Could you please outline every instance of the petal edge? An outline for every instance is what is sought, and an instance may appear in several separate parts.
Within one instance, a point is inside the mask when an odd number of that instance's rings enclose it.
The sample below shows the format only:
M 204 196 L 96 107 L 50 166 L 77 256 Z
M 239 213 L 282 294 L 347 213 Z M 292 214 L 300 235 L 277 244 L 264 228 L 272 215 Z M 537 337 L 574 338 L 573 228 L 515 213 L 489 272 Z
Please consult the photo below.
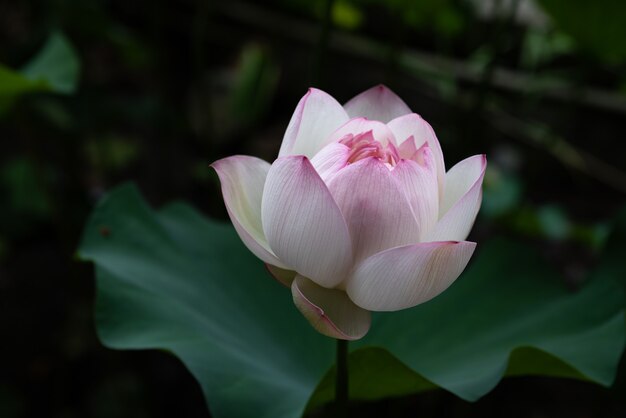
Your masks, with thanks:
M 310 88 L 299 102 L 291 118 L 282 141 L 279 153 L 279 157 L 290 155 L 304 155 L 311 158 L 322 148 L 329 135 L 343 124 L 349 120 L 348 116 L 343 108 L 332 96 L 321 90 Z
M 470 232 L 480 208 L 482 199 L 482 184 L 486 167 L 486 159 L 484 155 L 476 155 L 460 162 L 448 171 L 446 182 L 446 190 L 440 206 L 440 216 L 436 225 L 425 237 L 425 241 L 465 240 Z
M 344 279 L 352 265 L 352 248 L 348 228 L 339 208 L 322 180 L 306 156 L 288 156 L 277 159 L 269 170 L 262 199 L 262 219 L 263 229 L 270 247 L 277 256 L 292 269 L 325 287 L 334 287 Z
M 357 267 L 348 280 L 346 288 L 348 295 L 358 306 L 371 311 L 394 311 L 409 308 L 428 301 L 442 292 L 453 283 L 465 268 L 474 251 L 476 244 L 472 242 L 457 242 L 449 241 L 416 244 L 393 248 L 374 255 L 365 260 Z
M 270 248 L 262 228 L 261 215 L 261 208 L 262 196 L 265 180 L 270 167 L 270 163 L 255 157 L 239 155 L 218 160 L 210 165 L 217 172 L 220 182 L 225 205 L 230 218 L 238 234 L 248 249 L 266 263 L 272 264 L 282 268 L 288 268 L 285 264 L 277 258 Z
M 359 94 L 343 105 L 350 118 L 361 117 L 379 121 L 386 123 L 397 117 L 410 113 L 410 109 L 403 100 L 387 87 L 381 84 L 369 89 Z
M 317 331 L 329 337 L 346 340 L 356 340 L 361 338 L 368 332 L 371 322 L 371 316 L 370 312 L 359 307 L 350 300 L 345 292 L 340 290 L 323 288 L 302 276 L 297 275 L 291 286 L 294 304 Z

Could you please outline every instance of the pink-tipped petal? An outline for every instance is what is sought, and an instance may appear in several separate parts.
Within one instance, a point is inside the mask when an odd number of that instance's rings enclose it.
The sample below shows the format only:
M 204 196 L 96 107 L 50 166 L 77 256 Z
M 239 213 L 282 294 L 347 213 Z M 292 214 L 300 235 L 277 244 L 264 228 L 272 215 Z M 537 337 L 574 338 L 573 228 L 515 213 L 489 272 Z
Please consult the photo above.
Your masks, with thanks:
M 439 203 L 438 192 L 438 185 L 435 165 L 432 153 L 428 147 L 424 147 L 421 151 L 420 159 L 423 164 L 410 160 L 401 160 L 391 172 L 392 176 L 398 183 L 400 188 L 406 195 L 412 208 L 419 225 L 420 233 L 420 240 L 437 224 Z
M 266 263 L 265 265 L 267 270 L 274 279 L 285 286 L 290 287 L 297 274 L 295 271 L 282 269 L 278 267 Z
M 465 268 L 474 251 L 476 244 L 471 242 L 431 242 L 393 248 L 374 255 L 363 261 L 355 270 L 347 281 L 346 290 L 351 300 L 359 306 L 370 311 L 394 311 L 412 307 L 430 300 L 448 288 L 457 278 Z
M 405 153 L 414 147 L 404 143 L 412 138 L 416 150 L 420 148 L 424 143 L 427 143 L 432 152 L 434 157 L 439 185 L 439 191 L 440 195 L 443 193 L 445 181 L 445 167 L 443 155 L 440 144 L 431 126 L 422 118 L 418 114 L 412 113 L 392 120 L 387 125 L 393 133 L 401 148 L 406 152 L 401 154 L 401 158 L 412 158 Z
M 444 195 L 440 205 L 439 214 L 439 221 L 423 240 L 428 241 L 456 240 L 460 241 L 466 239 L 473 225 L 481 205 L 482 197 L 482 184 L 486 167 L 486 159 L 484 155 L 476 155 L 460 162 L 449 170 L 447 174 Z
M 289 156 L 276 159 L 268 173 L 262 200 L 262 219 L 263 229 L 270 247 L 278 257 L 292 269 L 325 287 L 333 287 L 344 280 L 352 264 L 352 251 L 349 231 L 340 210 L 326 186 L 308 159 L 303 156 Z
M 413 159 L 414 154 L 417 152 L 418 148 L 414 139 L 412 135 L 405 139 L 403 138 L 396 138 L 397 142 L 400 143 L 398 150 L 399 154 L 402 159 Z
M 406 195 L 399 187 L 386 165 L 375 157 L 369 157 L 348 166 L 342 170 L 333 178 L 328 187 L 346 219 L 352 240 L 355 262 L 387 248 L 419 242 L 419 227 Z
M 216 161 L 211 165 L 216 171 L 220 179 L 223 197 L 228 213 L 239 236 L 250 251 L 263 261 L 284 268 L 288 267 L 277 258 L 270 248 L 263 231 L 261 216 L 261 207 L 263 190 L 270 164 L 258 158 L 247 156 L 233 156 Z
M 351 118 L 360 117 L 376 120 L 386 123 L 395 118 L 412 112 L 403 100 L 399 98 L 396 94 L 384 85 L 378 85 L 367 90 L 354 97 L 344 105 L 345 110 Z
M 331 178 L 348 164 L 348 160 L 350 156 L 350 149 L 344 144 L 337 142 L 332 142 L 320 150 L 310 161 L 324 182 L 328 183 Z
M 367 132 L 371 132 L 375 140 L 385 146 L 390 143 L 395 145 L 396 141 L 392 132 L 384 123 L 377 121 L 364 118 L 356 118 L 350 120 L 341 126 L 330 135 L 327 143 L 336 142 L 344 138 L 350 134 L 356 136 Z
M 333 289 L 329 289 L 319 286 L 312 281 L 302 276 L 297 275 L 291 286 L 293 299 L 296 306 L 315 329 L 322 334 L 333 338 L 347 340 L 356 340 L 361 338 L 368 332 L 371 322 L 371 316 L 370 312 L 359 307 L 352 302 L 344 291 Z
M 297 155 L 304 155 L 311 159 L 327 142 L 326 140 L 330 134 L 350 119 L 343 108 L 332 96 L 320 90 L 311 88 L 299 102 L 286 130 L 278 156 Z

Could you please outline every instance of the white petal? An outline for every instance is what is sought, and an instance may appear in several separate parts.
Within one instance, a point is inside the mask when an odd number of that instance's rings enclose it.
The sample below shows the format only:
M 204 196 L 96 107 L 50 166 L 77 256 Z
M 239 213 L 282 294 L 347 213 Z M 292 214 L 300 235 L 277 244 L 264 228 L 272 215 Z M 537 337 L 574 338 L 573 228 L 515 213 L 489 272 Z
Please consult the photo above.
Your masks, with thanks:
M 304 155 L 311 159 L 327 142 L 327 137 L 349 119 L 343 107 L 331 96 L 320 90 L 311 88 L 300 101 L 289 123 L 280 148 L 279 156 L 296 155 Z
M 292 293 L 294 302 L 296 306 L 315 329 L 325 335 L 336 339 L 353 340 L 362 338 L 370 328 L 371 320 L 370 312 L 359 307 L 352 302 L 344 291 L 324 288 L 317 285 L 312 281 L 298 274 L 292 284 Z
M 352 239 L 355 262 L 387 248 L 412 243 L 417 243 L 419 239 L 419 227 L 406 196 L 401 190 L 384 163 L 375 158 L 371 157 L 359 161 L 346 167 L 337 174 L 328 185 L 329 189 L 340 208 L 347 223 Z
M 406 195 L 419 225 L 420 233 L 420 237 L 424 237 L 435 225 L 438 219 L 438 210 L 439 202 L 436 169 L 432 154 L 428 146 L 420 149 L 421 154 L 420 158 L 423 162 L 423 165 L 411 160 L 401 160 L 391 172 L 392 176 L 398 183 L 400 188 Z
M 348 295 L 358 306 L 371 311 L 394 311 L 411 307 L 426 302 L 441 293 L 451 285 L 465 268 L 474 251 L 476 244 L 471 242 L 432 242 L 393 248 L 371 256 L 358 265 L 348 281 L 346 288 Z
M 349 232 L 341 212 L 324 183 L 306 157 L 300 156 L 289 156 L 277 159 L 271 167 L 268 173 L 262 200 L 262 217 L 263 229 L 271 248 L 278 257 L 292 269 L 325 287 L 334 287 L 344 279 L 352 265 L 352 250 Z
M 343 106 L 351 118 L 362 117 L 386 123 L 395 118 L 412 112 L 402 99 L 384 85 L 378 85 L 363 92 L 353 98 Z
M 465 240 L 469 234 L 481 205 L 482 197 L 482 184 L 486 167 L 486 159 L 484 155 L 476 155 L 460 162 L 451 169 L 446 176 L 446 187 L 440 208 L 440 218 L 436 225 L 425 237 L 423 241 Z
M 270 248 L 263 231 L 261 217 L 261 206 L 263 189 L 267 174 L 270 168 L 270 164 L 258 158 L 247 156 L 233 156 L 216 161 L 211 165 L 216 171 L 219 177 L 225 204 L 229 215 L 238 234 L 249 250 L 264 262 L 284 268 L 287 266 L 274 255 Z
M 435 161 L 439 186 L 440 197 L 443 193 L 445 181 L 445 167 L 443 155 L 440 144 L 431 126 L 422 118 L 418 114 L 413 113 L 396 118 L 387 124 L 387 125 L 394 135 L 401 151 L 401 158 L 411 158 L 405 154 L 414 148 L 403 142 L 409 140 L 413 140 L 415 149 L 419 149 L 424 143 L 427 143 L 433 154 Z

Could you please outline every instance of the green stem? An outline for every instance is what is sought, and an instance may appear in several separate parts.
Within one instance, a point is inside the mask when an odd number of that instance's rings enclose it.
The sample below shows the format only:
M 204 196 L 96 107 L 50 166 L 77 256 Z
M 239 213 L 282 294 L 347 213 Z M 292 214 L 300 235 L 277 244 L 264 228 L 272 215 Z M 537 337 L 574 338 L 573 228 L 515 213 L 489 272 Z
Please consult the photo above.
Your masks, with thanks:
M 337 341 L 336 364 L 335 404 L 336 406 L 337 417 L 347 417 L 347 406 L 349 394 L 348 375 L 348 366 L 347 362 L 348 352 L 348 341 L 339 339 Z

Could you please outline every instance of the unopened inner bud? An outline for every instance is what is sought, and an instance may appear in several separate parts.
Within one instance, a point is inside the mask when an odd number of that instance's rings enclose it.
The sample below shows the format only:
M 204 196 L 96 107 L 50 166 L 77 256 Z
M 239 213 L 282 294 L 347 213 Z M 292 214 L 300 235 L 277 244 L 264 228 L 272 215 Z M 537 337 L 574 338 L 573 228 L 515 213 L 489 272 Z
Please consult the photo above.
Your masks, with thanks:
M 385 146 L 376 140 L 373 135 L 372 131 L 366 132 L 355 135 L 350 134 L 338 141 L 350 148 L 350 154 L 348 160 L 349 163 L 354 163 L 362 159 L 370 157 L 374 157 L 392 166 L 396 165 L 400 158 L 396 147 L 391 143 L 389 143 Z

